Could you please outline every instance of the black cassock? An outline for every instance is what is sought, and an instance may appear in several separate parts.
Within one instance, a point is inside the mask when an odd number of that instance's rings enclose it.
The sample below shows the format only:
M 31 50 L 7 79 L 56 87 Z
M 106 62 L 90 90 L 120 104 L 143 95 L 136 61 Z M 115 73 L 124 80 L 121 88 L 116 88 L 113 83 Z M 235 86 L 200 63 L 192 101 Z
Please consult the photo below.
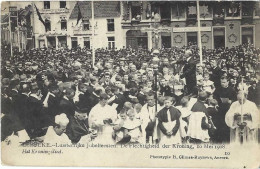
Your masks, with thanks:
M 229 142 L 230 138 L 230 133 L 229 128 L 225 122 L 225 116 L 230 107 L 230 104 L 225 101 L 228 99 L 232 101 L 232 102 L 236 100 L 236 94 L 235 90 L 231 87 L 230 86 L 226 88 L 221 87 L 215 90 L 214 95 L 214 96 L 218 102 L 219 107 L 219 111 L 217 117 L 218 121 L 215 125 L 218 130 L 216 132 L 217 137 L 219 138 L 218 142 Z
M 42 129 L 47 126 L 49 118 L 48 120 L 46 113 L 42 110 L 44 110 L 43 107 L 42 101 L 37 99 L 36 97 L 30 96 L 28 98 L 28 117 L 30 117 L 30 120 L 28 124 L 28 129 L 30 129 L 26 132 L 31 131 L 27 134 L 30 134 L 32 138 L 33 137 L 38 137 L 42 136 L 46 134 L 47 130 Z
M 166 107 L 164 108 L 158 112 L 158 115 L 157 115 L 159 123 L 158 124 L 159 129 L 163 132 L 162 133 L 166 135 L 167 131 L 163 125 L 162 123 L 165 122 L 169 122 L 168 119 L 167 112 L 168 110 L 170 111 L 171 121 L 175 121 L 176 119 L 176 124 L 172 131 L 174 136 L 176 134 L 180 126 L 180 122 L 179 117 L 180 119 L 181 114 L 179 110 L 173 107 L 171 107 L 168 109 Z
M 67 127 L 66 133 L 71 141 L 73 142 L 71 143 L 78 143 L 80 141 L 81 137 L 86 135 L 90 133 L 88 127 L 88 120 L 81 120 L 77 119 L 73 116 L 71 116 L 70 115 L 69 120 L 70 121 Z

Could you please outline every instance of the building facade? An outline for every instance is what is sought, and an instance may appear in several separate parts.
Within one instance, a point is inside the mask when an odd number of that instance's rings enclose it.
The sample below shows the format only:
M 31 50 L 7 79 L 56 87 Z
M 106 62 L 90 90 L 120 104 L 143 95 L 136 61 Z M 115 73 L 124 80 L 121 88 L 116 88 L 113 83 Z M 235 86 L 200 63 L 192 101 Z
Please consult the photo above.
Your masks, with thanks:
M 158 48 L 164 47 L 168 48 L 172 46 L 178 46 L 180 47 L 198 43 L 198 27 L 197 14 L 198 16 L 197 6 L 195 1 L 173 2 L 165 1 L 161 2 L 145 1 L 135 1 L 131 2 L 127 2 L 122 2 L 122 27 L 124 34 L 126 37 L 126 46 L 131 46 L 136 47 L 141 46 L 151 48 L 160 47 Z M 260 40 L 256 38 L 256 32 L 259 33 L 260 25 L 260 11 L 259 2 L 248 1 L 244 2 L 209 2 L 203 1 L 199 3 L 199 7 L 201 32 L 201 38 L 202 46 L 206 48 L 212 49 L 220 47 L 231 47 L 246 43 L 252 44 L 256 47 L 260 47 Z
M 118 48 L 129 47 L 136 48 L 140 47 L 149 49 L 156 48 L 168 48 L 174 46 L 182 47 L 198 43 L 198 22 L 197 17 L 198 13 L 195 1 L 164 1 L 160 2 L 156 1 L 106 1 L 94 2 L 94 23 L 92 23 L 92 17 L 91 2 L 55 1 L 34 2 L 45 22 L 45 27 L 38 18 L 36 10 L 34 10 L 34 25 L 37 25 L 34 30 L 35 40 L 35 46 L 38 47 L 48 46 L 57 48 L 63 46 L 67 46 L 71 48 L 79 46 L 90 48 Z M 260 47 L 260 39 L 256 39 L 256 35 L 260 30 L 260 11 L 259 2 L 254 1 L 240 2 L 213 2 L 201 1 L 199 6 L 202 46 L 209 49 L 221 47 L 231 47 L 246 43 L 252 44 L 256 47 Z M 92 39 L 92 27 L 94 27 L 94 36 Z M 79 18 L 79 10 L 81 14 Z
M 34 17 L 33 19 L 35 27 L 34 31 L 35 39 L 35 46 L 38 47 L 43 47 L 43 46 L 55 48 L 68 46 L 67 45 L 70 37 L 70 33 L 69 32 L 71 28 L 69 26 L 68 21 L 72 10 L 76 3 L 77 2 L 69 1 L 35 1 L 34 3 L 33 1 L 34 11 Z M 37 8 L 44 23 L 44 25 L 40 20 L 37 11 Z
M 91 48 L 94 46 L 96 48 L 123 48 L 122 43 L 123 39 L 122 34 L 121 24 L 120 1 L 112 1 L 108 2 L 104 1 L 95 2 L 93 3 L 94 9 L 94 23 L 92 20 L 92 13 L 91 6 L 92 6 L 91 2 L 81 1 L 76 4 L 71 14 L 69 23 L 72 29 L 70 33 L 71 37 L 71 43 L 70 47 L 74 47 L 78 45 L 82 47 Z M 79 11 L 80 11 L 82 17 L 77 24 Z M 92 39 L 92 29 L 94 26 L 94 36 Z
M 21 6 L 17 6 L 13 3 L 9 2 L 5 2 L 2 7 L 1 24 L 1 42 L 3 45 L 7 45 L 12 46 L 13 50 L 21 51 L 26 49 L 30 49 L 34 47 L 33 34 L 32 16 L 33 9 L 31 5 L 28 5 L 21 8 Z

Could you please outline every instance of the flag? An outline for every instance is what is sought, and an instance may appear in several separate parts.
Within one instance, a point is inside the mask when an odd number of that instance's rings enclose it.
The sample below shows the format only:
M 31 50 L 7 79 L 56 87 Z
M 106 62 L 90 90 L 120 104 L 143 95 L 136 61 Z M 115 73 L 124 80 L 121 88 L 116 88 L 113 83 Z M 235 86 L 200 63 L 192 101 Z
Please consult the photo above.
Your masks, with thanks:
M 36 10 L 39 20 L 43 23 L 44 27 L 45 25 L 45 23 L 41 16 L 41 15 L 38 9 L 34 3 Z
M 76 26 L 78 24 L 80 19 L 82 19 L 82 16 L 81 11 L 79 5 L 80 4 L 76 4 L 78 5 L 78 15 L 77 22 Z

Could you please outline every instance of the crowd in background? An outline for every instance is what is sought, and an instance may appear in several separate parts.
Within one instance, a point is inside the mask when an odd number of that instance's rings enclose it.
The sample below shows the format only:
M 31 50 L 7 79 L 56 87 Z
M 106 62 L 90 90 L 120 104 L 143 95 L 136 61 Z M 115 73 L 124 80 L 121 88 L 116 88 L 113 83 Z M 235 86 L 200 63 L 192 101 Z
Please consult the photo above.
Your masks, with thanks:
M 180 48 L 176 47 L 154 50 L 125 48 L 121 49 L 96 49 L 95 54 L 95 65 L 91 66 L 93 61 L 91 50 L 79 47 L 74 49 L 63 48 L 55 49 L 43 47 L 19 52 L 15 51 L 11 58 L 7 48 L 2 46 L 1 75 L 2 134 L 1 141 L 11 144 L 15 142 L 24 143 L 34 140 L 42 142 L 77 143 L 97 142 L 107 144 L 147 143 L 202 143 L 206 142 L 219 143 L 226 143 L 240 141 L 239 137 L 243 136 L 244 142 L 257 141 L 259 113 L 257 108 L 260 104 L 259 62 L 260 50 L 250 45 L 243 45 L 231 48 L 203 49 L 203 60 L 201 64 L 197 46 L 193 45 Z M 240 105 L 245 106 L 243 111 L 234 110 Z

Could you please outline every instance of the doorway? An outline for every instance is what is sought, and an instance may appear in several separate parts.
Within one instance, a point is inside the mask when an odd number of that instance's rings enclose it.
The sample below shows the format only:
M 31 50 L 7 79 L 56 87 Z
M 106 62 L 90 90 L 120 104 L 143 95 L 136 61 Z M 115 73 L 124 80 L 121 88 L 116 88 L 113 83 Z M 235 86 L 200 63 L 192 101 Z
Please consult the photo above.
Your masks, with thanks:
M 56 38 L 54 37 L 47 37 L 47 44 L 48 48 L 56 48 Z
M 242 44 L 247 44 L 251 45 L 249 44 L 254 44 L 254 35 L 253 37 L 254 32 L 253 27 L 242 27 Z
M 225 48 L 225 28 L 223 27 L 221 28 L 213 28 L 214 44 L 214 48 L 216 49 L 221 48 Z
M 162 38 L 162 47 L 165 48 L 171 48 L 171 36 L 164 36 L 160 37 Z
M 140 48 L 147 49 L 148 47 L 148 39 L 146 31 L 145 33 L 144 33 L 139 30 L 130 30 L 126 32 L 126 43 L 127 47 L 132 47 L 130 48 L 136 49 Z
M 197 36 L 197 32 L 187 32 L 187 44 L 188 46 L 193 45 L 197 45 L 197 39 L 198 41 Z

